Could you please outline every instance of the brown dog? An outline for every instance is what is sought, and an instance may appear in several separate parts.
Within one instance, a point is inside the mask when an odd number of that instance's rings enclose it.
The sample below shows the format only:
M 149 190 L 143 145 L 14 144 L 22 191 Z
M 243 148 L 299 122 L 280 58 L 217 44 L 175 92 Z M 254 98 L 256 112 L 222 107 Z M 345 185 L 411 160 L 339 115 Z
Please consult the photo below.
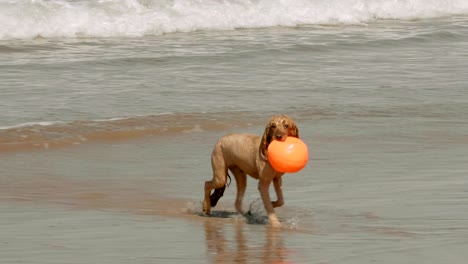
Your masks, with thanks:
M 254 178 L 259 180 L 258 186 L 270 223 L 277 228 L 281 226 L 273 208 L 283 206 L 284 202 L 282 191 L 282 183 L 281 176 L 285 173 L 274 170 L 268 161 L 267 155 L 268 146 L 272 140 L 284 141 L 288 136 L 299 137 L 299 131 L 294 121 L 289 117 L 285 115 L 275 115 L 269 121 L 262 137 L 250 134 L 230 134 L 222 137 L 216 144 L 212 153 L 211 160 L 213 172 L 213 179 L 205 182 L 205 193 L 203 205 L 203 210 L 206 214 L 210 214 L 211 207 L 214 207 L 223 195 L 226 185 L 229 169 L 235 177 L 237 185 L 237 195 L 235 203 L 235 208 L 238 213 L 243 214 L 242 209 L 242 200 L 246 189 L 247 179 L 246 175 L 250 175 Z M 269 185 L 273 181 L 274 186 L 277 197 L 277 201 L 271 202 L 269 191 Z M 212 189 L 216 190 L 210 196 Z

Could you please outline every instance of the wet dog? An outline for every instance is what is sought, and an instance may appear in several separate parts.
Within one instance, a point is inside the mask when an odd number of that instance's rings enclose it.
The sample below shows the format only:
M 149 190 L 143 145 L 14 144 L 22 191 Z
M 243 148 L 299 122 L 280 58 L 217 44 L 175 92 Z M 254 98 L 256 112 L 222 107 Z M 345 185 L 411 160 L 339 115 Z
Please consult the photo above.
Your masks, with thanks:
M 242 207 L 242 200 L 246 189 L 247 179 L 246 174 L 259 180 L 258 187 L 270 224 L 276 227 L 281 226 L 273 208 L 282 206 L 284 202 L 282 191 L 282 181 L 281 177 L 285 173 L 274 170 L 268 161 L 268 146 L 272 140 L 284 141 L 288 136 L 299 137 L 299 131 L 294 121 L 289 117 L 285 115 L 277 115 L 270 118 L 262 137 L 251 134 L 229 134 L 219 139 L 214 148 L 211 157 L 211 161 L 213 172 L 213 177 L 211 181 L 206 181 L 204 189 L 205 193 L 203 205 L 203 210 L 205 214 L 210 214 L 211 208 L 215 206 L 220 198 L 222 197 L 226 186 L 228 176 L 228 169 L 234 175 L 237 187 L 237 195 L 235 203 L 235 208 L 238 213 L 243 214 Z M 272 181 L 277 197 L 276 201 L 271 202 L 269 191 L 269 186 Z M 214 190 L 213 194 L 210 193 Z

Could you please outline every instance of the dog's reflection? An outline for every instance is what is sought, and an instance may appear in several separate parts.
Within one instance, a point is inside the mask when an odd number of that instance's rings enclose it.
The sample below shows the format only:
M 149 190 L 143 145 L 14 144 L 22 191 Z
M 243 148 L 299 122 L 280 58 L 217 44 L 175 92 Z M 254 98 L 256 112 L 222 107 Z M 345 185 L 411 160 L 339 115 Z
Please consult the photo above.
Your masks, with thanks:
M 286 258 L 286 250 L 283 244 L 280 230 L 267 226 L 262 226 L 248 225 L 242 221 L 230 222 L 226 223 L 225 219 L 216 219 L 210 218 L 205 221 L 205 229 L 208 259 L 215 263 L 284 263 Z M 255 229 L 255 232 L 246 234 L 249 229 Z

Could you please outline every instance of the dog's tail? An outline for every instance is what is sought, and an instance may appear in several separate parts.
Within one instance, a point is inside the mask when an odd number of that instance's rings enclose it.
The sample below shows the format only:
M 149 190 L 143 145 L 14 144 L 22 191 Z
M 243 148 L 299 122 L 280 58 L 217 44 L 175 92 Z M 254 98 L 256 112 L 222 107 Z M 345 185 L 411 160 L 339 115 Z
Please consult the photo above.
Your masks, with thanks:
M 231 175 L 230 177 L 229 173 L 227 173 L 227 177 L 229 180 L 229 182 L 227 182 L 227 186 L 228 188 L 231 182 Z

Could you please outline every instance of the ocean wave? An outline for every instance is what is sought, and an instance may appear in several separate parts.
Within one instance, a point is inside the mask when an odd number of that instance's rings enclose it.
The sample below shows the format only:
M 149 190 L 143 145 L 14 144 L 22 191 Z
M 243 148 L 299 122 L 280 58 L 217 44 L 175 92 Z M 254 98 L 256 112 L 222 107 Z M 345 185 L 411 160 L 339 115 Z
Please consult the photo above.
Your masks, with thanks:
M 265 112 L 233 111 L 231 112 L 217 112 L 209 113 L 205 112 L 191 113 L 165 113 L 149 115 L 90 120 L 29 122 L 6 127 L 0 127 L 0 153 L 30 150 L 54 149 L 96 142 L 103 142 L 122 141 L 150 136 L 154 137 L 165 136 L 178 136 L 190 133 L 202 133 L 225 132 L 241 130 L 254 126 L 260 128 L 259 133 L 261 133 L 265 124 L 270 116 L 279 113 Z M 458 113 L 451 111 L 437 111 L 433 109 L 443 109 L 444 105 L 436 107 L 430 104 L 408 106 L 400 105 L 392 107 L 372 107 L 364 108 L 360 105 L 337 109 L 324 107 L 315 107 L 308 109 L 294 110 L 291 115 L 297 122 L 312 121 L 318 121 L 323 119 L 350 118 L 400 118 L 416 117 L 430 120 L 434 118 L 441 119 L 453 118 L 463 120 L 465 111 Z M 461 109 L 465 104 L 450 104 L 455 109 Z
M 148 136 L 175 135 L 183 133 L 191 133 L 210 132 L 231 129 L 238 127 L 248 126 L 254 124 L 261 124 L 265 122 L 264 118 L 256 117 L 250 113 L 236 112 L 236 114 L 216 113 L 206 114 L 208 113 L 179 113 L 175 114 L 171 113 L 144 116 L 124 117 L 94 120 L 79 120 L 67 122 L 62 121 L 40 122 L 31 122 L 5 127 L 0 127 L 0 152 L 6 152 L 22 150 L 60 148 L 69 146 L 78 145 L 89 142 L 104 141 L 117 141 Z M 244 122 L 247 118 L 250 122 Z
M 134 37 L 179 32 L 190 32 L 200 30 L 230 30 L 240 28 L 252 28 L 282 26 L 294 26 L 312 24 L 357 24 L 368 23 L 377 19 L 410 19 L 434 17 L 468 13 L 468 1 L 464 0 L 441 1 L 437 0 L 331 0 L 327 1 L 317 0 L 111 0 L 53 0 L 0 0 L 0 39 L 62 38 L 89 37 Z

